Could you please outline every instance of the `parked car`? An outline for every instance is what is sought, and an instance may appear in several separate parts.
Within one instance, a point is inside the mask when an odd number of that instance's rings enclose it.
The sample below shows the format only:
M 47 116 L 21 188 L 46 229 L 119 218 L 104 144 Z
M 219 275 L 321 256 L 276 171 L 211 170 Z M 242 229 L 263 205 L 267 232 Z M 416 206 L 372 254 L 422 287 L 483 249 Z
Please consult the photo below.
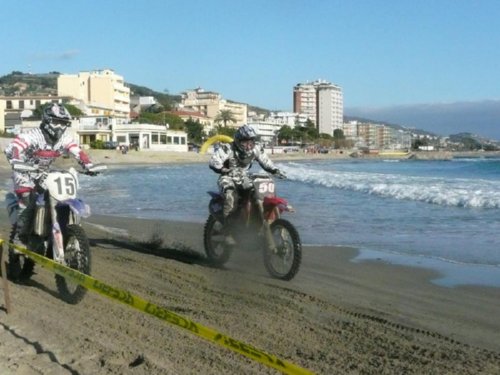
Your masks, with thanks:
M 119 143 L 115 141 L 107 141 L 103 143 L 103 148 L 106 149 L 116 149 L 119 145 Z
M 191 151 L 198 152 L 201 147 L 201 145 L 196 144 L 192 142 L 188 142 L 188 151 Z

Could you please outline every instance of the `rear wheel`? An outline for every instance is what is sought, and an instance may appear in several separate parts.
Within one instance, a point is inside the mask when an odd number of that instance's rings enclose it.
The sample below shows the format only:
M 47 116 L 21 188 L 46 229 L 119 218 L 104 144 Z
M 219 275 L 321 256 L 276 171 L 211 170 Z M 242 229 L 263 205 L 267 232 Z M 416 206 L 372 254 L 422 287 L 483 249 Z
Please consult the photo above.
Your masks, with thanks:
M 35 263 L 25 255 L 17 251 L 9 244 L 8 249 L 8 256 L 7 275 L 12 281 L 19 282 L 25 281 L 31 278 L 34 273 L 34 269 Z M 9 239 L 9 243 L 14 243 L 17 229 L 15 223 L 12 227 Z
M 290 280 L 295 276 L 299 269 L 302 256 L 302 249 L 300 237 L 295 227 L 289 221 L 282 219 L 276 219 L 270 226 L 271 233 L 275 244 L 275 249 L 270 249 L 266 245 L 264 252 L 264 263 L 267 270 L 272 277 L 284 280 Z
M 207 257 L 213 265 L 220 266 L 224 265 L 228 260 L 232 252 L 232 247 L 226 245 L 223 229 L 223 225 L 213 216 L 209 215 L 204 227 L 204 246 Z
M 81 226 L 77 225 L 67 225 L 64 235 L 64 256 L 67 266 L 80 272 L 89 275 L 90 273 L 90 248 L 88 239 L 85 232 Z M 81 301 L 86 292 L 85 288 L 60 275 L 56 274 L 56 284 L 62 299 L 71 304 L 75 304 Z

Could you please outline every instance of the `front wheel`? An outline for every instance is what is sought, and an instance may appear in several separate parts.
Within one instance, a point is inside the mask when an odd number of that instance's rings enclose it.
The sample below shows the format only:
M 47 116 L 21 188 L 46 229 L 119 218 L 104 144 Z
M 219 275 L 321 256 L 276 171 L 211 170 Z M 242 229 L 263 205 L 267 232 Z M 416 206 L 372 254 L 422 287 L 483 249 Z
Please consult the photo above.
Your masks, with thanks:
M 270 275 L 275 278 L 285 280 L 290 280 L 295 276 L 299 269 L 302 256 L 302 247 L 300 238 L 296 229 L 289 221 L 282 219 L 276 219 L 270 226 L 271 234 L 274 240 L 275 248 L 271 249 L 266 245 L 264 252 L 264 263 L 267 270 Z
M 209 215 L 204 227 L 204 244 L 205 252 L 209 261 L 216 266 L 223 266 L 228 260 L 232 251 L 232 247 L 226 245 L 223 229 L 223 225 L 213 216 Z
M 68 225 L 64 234 L 64 256 L 67 266 L 82 273 L 89 275 L 90 273 L 90 251 L 89 242 L 86 234 L 82 227 L 78 225 Z M 75 304 L 81 301 L 87 291 L 84 287 L 64 278 L 63 276 L 56 274 L 56 284 L 62 299 L 71 304 Z

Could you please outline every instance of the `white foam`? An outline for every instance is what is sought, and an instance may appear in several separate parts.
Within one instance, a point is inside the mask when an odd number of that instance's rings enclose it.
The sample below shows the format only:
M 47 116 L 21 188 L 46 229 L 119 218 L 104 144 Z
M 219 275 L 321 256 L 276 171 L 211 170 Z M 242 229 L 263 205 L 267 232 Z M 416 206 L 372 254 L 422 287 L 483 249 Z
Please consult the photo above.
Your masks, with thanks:
M 446 206 L 478 208 L 491 208 L 496 209 L 500 208 L 500 187 L 495 181 L 485 180 L 457 179 L 450 179 L 430 177 L 412 176 L 358 172 L 337 172 L 314 170 L 302 167 L 289 165 L 285 170 L 289 179 L 333 188 L 353 191 L 401 200 L 411 200 Z

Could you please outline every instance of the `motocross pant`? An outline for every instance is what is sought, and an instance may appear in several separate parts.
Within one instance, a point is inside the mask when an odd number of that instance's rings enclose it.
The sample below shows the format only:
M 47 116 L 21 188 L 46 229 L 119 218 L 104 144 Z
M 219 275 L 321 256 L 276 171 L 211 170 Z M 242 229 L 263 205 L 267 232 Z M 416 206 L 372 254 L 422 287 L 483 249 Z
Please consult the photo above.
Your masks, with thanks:
M 14 188 L 18 201 L 17 219 L 16 222 L 17 233 L 21 236 L 26 234 L 25 232 L 29 230 L 34 211 L 34 200 L 35 196 L 33 193 L 34 184 L 26 174 L 14 172 L 13 176 L 14 184 Z
M 233 179 L 229 176 L 221 176 L 218 181 L 219 188 L 224 197 L 223 214 L 224 220 L 227 221 L 231 214 L 236 210 L 239 197 L 237 190 L 236 185 Z

